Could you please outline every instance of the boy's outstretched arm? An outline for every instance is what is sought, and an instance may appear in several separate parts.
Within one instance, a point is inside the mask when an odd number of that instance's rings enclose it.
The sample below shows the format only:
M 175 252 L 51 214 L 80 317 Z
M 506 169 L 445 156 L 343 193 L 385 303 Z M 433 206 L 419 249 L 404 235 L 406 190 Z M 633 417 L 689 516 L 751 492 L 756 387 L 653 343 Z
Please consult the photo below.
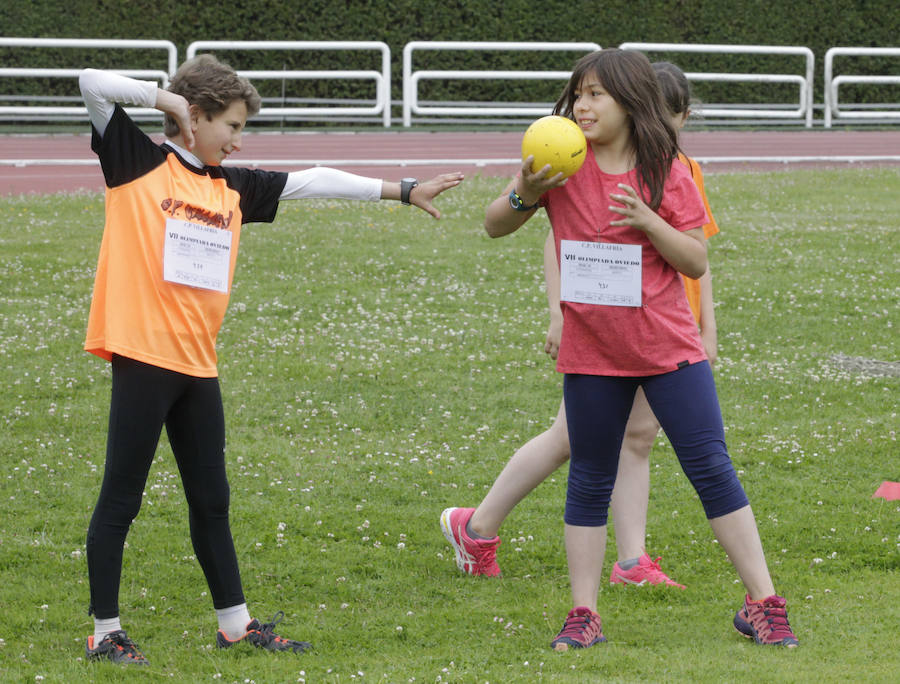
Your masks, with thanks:
M 409 203 L 425 211 L 437 219 L 442 216 L 432 203 L 435 197 L 443 192 L 460 184 L 465 176 L 460 172 L 453 172 L 439 175 L 429 180 L 418 184 L 409 192 Z M 392 181 L 382 181 L 381 199 L 401 200 L 401 183 Z
M 401 186 L 399 182 L 367 177 L 328 167 L 314 167 L 307 169 L 290 172 L 280 198 L 282 200 L 326 198 L 376 201 L 382 199 L 401 200 Z M 462 173 L 454 172 L 437 176 L 414 187 L 409 196 L 410 204 L 419 207 L 436 218 L 440 218 L 440 214 L 431 201 L 440 193 L 459 184 L 464 178 Z

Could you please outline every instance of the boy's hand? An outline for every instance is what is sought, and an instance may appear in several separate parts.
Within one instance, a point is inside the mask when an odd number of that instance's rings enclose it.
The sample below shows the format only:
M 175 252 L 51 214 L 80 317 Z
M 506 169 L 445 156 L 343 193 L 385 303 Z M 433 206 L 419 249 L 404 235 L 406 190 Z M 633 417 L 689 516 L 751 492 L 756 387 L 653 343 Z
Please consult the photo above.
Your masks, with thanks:
M 194 146 L 194 138 L 190 106 L 187 100 L 182 96 L 160 88 L 157 92 L 156 108 L 172 117 L 178 125 L 184 145 L 188 150 L 192 150 Z
M 436 219 L 440 219 L 441 215 L 439 211 L 433 206 L 432 202 L 435 197 L 443 192 L 460 184 L 464 180 L 464 175 L 460 172 L 451 172 L 453 173 L 442 174 L 431 179 L 418 184 L 410 193 L 409 198 L 410 204 L 416 206 L 430 214 Z

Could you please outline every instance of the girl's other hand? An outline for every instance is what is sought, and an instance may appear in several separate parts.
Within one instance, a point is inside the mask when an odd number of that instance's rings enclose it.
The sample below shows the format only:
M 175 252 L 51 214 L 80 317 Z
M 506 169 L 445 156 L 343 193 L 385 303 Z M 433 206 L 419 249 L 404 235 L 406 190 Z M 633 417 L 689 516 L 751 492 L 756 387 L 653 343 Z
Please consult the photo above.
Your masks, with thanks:
M 611 205 L 608 209 L 623 216 L 623 219 L 610 222 L 612 226 L 623 226 L 627 225 L 643 231 L 657 215 L 639 196 L 637 192 L 629 185 L 619 183 L 618 187 L 623 190 L 625 194 L 610 193 L 610 197 L 613 201 L 621 203 L 622 207 Z

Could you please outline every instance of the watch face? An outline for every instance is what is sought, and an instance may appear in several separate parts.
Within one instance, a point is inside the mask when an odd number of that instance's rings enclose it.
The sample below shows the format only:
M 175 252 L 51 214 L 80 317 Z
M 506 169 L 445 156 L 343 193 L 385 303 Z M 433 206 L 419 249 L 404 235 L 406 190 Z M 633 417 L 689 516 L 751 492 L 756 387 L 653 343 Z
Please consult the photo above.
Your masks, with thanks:
M 524 201 L 514 190 L 509 193 L 509 204 L 514 210 L 521 211 L 529 211 L 537 207 L 538 203 L 526 207 Z

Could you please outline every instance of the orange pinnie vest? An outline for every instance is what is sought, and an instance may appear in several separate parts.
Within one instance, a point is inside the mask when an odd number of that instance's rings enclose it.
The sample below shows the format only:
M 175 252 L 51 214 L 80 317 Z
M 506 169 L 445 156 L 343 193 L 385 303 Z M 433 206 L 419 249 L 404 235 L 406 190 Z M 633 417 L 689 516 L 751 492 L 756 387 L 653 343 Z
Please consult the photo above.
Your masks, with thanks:
M 152 142 L 118 106 L 101 140 L 95 130 L 92 147 L 99 156 L 106 181 L 106 219 L 100 252 L 84 349 L 110 361 L 113 353 L 195 377 L 216 377 L 216 338 L 228 304 L 242 222 L 273 221 L 287 174 L 245 169 L 215 167 L 195 168 L 181 159 L 173 148 Z M 198 226 L 232 232 L 226 292 L 164 280 L 164 250 L 168 219 L 180 219 Z

